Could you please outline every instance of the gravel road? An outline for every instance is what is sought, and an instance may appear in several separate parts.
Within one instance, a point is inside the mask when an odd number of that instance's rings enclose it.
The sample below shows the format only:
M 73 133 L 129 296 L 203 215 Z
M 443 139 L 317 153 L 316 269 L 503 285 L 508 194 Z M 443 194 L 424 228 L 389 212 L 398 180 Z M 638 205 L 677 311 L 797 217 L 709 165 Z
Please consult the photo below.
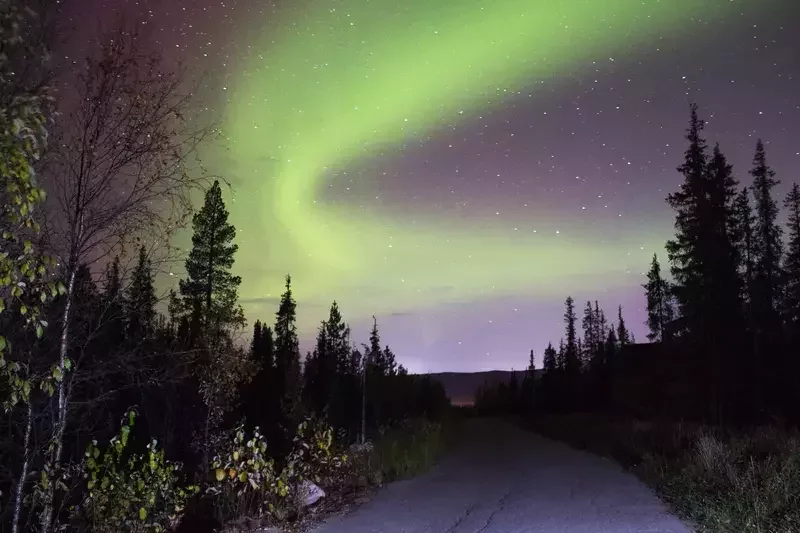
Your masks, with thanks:
M 669 513 L 649 488 L 611 461 L 569 447 L 515 427 L 511 422 L 499 420 L 470 420 L 466 425 L 463 444 L 428 473 L 417 478 L 390 484 L 371 500 L 348 515 L 333 517 L 315 529 L 314 533 L 520 533 L 524 532 L 583 533 L 691 533 L 690 529 Z

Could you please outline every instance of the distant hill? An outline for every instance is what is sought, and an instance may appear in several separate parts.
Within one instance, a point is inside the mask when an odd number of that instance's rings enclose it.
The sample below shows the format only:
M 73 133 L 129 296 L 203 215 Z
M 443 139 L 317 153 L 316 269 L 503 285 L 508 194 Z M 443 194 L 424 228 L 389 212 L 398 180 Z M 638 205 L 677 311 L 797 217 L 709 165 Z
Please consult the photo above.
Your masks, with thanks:
M 487 383 L 492 384 L 510 380 L 513 371 L 496 370 L 490 371 L 467 373 L 454 372 L 434 373 L 429 374 L 430 377 L 440 381 L 444 387 L 447 394 L 453 405 L 473 405 L 475 393 L 477 389 Z M 518 370 L 513 372 L 517 374 L 517 379 L 521 381 L 524 376 L 524 371 Z M 541 372 L 537 370 L 537 375 Z

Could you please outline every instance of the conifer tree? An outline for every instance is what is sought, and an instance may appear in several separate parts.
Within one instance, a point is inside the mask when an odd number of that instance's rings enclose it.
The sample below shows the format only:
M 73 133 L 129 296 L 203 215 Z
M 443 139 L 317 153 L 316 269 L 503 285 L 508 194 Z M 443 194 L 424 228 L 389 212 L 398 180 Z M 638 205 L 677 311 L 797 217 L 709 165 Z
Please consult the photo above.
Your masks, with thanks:
M 557 362 L 557 353 L 551 342 L 549 343 L 543 354 L 543 369 L 546 375 L 550 376 L 554 374 L 558 369 Z
M 796 347 L 800 344 L 800 186 L 794 183 L 785 201 L 785 206 L 788 210 L 788 240 L 784 263 L 784 269 L 786 282 L 783 308 L 784 320 L 787 326 L 791 339 Z
M 350 343 L 350 328 L 343 320 L 340 310 L 336 301 L 334 301 L 331 306 L 326 324 L 326 333 L 329 345 L 328 350 L 332 357 L 332 368 L 331 372 L 340 375 L 346 374 L 351 350 Z
M 656 254 L 654 254 L 647 276 L 648 281 L 642 286 L 646 289 L 647 312 L 648 317 L 646 322 L 650 331 L 646 338 L 652 342 L 659 342 L 664 340 L 665 327 L 673 318 L 673 310 L 670 293 L 670 287 L 668 281 L 663 278 L 661 274 L 661 268 Z
M 749 307 L 752 296 L 754 271 L 754 227 L 755 221 L 750 203 L 748 187 L 743 187 L 734 201 L 734 215 L 735 225 L 733 233 L 733 238 L 736 248 L 738 271 L 741 279 L 742 295 L 742 300 Z
M 102 328 L 104 341 L 110 350 L 120 346 L 125 337 L 125 315 L 126 301 L 122 286 L 123 282 L 120 270 L 120 258 L 116 255 L 106 268 L 103 301 L 103 308 L 101 314 Z
M 253 337 L 251 343 L 251 354 L 254 360 L 256 360 L 261 350 L 261 335 L 262 325 L 260 320 L 256 320 L 254 324 L 253 331 Z
M 215 181 L 212 186 L 206 193 L 203 207 L 194 216 L 192 222 L 193 230 L 192 247 L 185 265 L 187 278 L 179 282 L 179 289 L 183 302 L 183 307 L 190 317 L 190 340 L 193 346 L 201 337 L 214 339 L 244 324 L 244 314 L 238 303 L 238 287 L 241 282 L 241 277 L 232 275 L 231 270 L 238 247 L 233 241 L 235 234 L 235 227 L 227 222 L 229 214 L 225 207 L 219 182 Z
M 605 315 L 603 310 L 599 308 L 599 302 L 595 299 L 595 305 L 594 312 L 595 316 L 594 321 L 596 328 L 595 337 L 599 345 L 603 343 L 606 336 L 607 328 L 607 323 Z
M 274 355 L 274 346 L 272 329 L 265 324 L 261 324 L 261 328 L 258 346 L 258 351 L 254 354 L 260 367 L 271 373 L 275 366 Z
M 274 345 L 276 384 L 276 388 L 282 404 L 284 412 L 291 422 L 297 414 L 297 408 L 299 404 L 300 384 L 300 361 L 299 344 L 296 325 L 296 303 L 292 295 L 291 284 L 291 277 L 286 275 L 285 290 L 282 296 L 276 316 Z
M 705 267 L 703 248 L 703 214 L 706 207 L 706 168 L 708 163 L 707 144 L 701 133 L 704 128 L 704 123 L 698 116 L 696 104 L 692 104 L 690 123 L 686 137 L 690 144 L 685 152 L 685 162 L 677 169 L 685 178 L 678 191 L 668 195 L 667 202 L 676 211 L 675 226 L 676 233 L 674 239 L 669 240 L 666 245 L 675 284 L 674 290 L 680 309 L 681 316 L 685 317 L 695 329 L 699 329 L 696 324 L 703 314 L 703 294 Z
M 566 342 L 564 354 L 564 370 L 568 376 L 574 376 L 580 372 L 580 361 L 578 355 L 576 324 L 577 319 L 574 307 L 574 301 L 570 295 L 565 301 L 565 309 L 564 318 L 566 338 Z
M 327 325 L 324 320 L 319 327 L 314 351 L 306 356 L 304 376 L 305 385 L 303 392 L 310 409 L 318 416 L 322 415 L 328 407 L 331 394 L 333 374 L 330 370 L 331 355 L 329 351 L 330 344 L 327 335 Z
M 775 172 L 767 165 L 764 145 L 759 138 L 753 161 L 753 167 L 750 172 L 753 177 L 753 191 L 755 202 L 755 226 L 753 235 L 754 261 L 755 266 L 754 313 L 760 320 L 759 328 L 763 334 L 768 324 L 775 322 L 779 291 L 780 266 L 782 249 L 781 238 L 782 231 L 777 223 L 778 211 L 777 203 L 773 197 L 773 189 L 780 183 L 775 178 Z
M 598 339 L 598 331 L 597 316 L 590 301 L 587 301 L 582 320 L 582 327 L 584 334 L 583 353 L 581 353 L 583 367 L 587 367 L 597 349 Z
M 709 387 L 709 413 L 719 421 L 732 411 L 728 409 L 735 396 L 734 374 L 740 373 L 738 357 L 729 357 L 743 344 L 737 338 L 742 332 L 740 292 L 736 250 L 731 228 L 735 227 L 734 199 L 736 195 L 736 184 L 731 168 L 718 146 L 714 148 L 713 158 L 709 158 L 705 141 L 700 135 L 704 123 L 698 118 L 696 105 L 692 105 L 690 125 L 687 135 L 689 146 L 686 151 L 684 164 L 677 169 L 685 176 L 679 191 L 668 196 L 668 202 L 676 212 L 676 237 L 666 243 L 673 277 L 673 291 L 678 303 L 681 317 L 693 340 L 692 347 L 697 353 L 703 366 L 703 379 Z
M 690 125 L 687 135 L 689 146 L 686 151 L 684 164 L 678 169 L 686 178 L 679 191 L 668 196 L 668 202 L 676 212 L 676 238 L 667 242 L 667 250 L 674 282 L 673 292 L 679 306 L 680 314 L 685 320 L 690 331 L 706 342 L 717 345 L 719 340 L 728 337 L 728 331 L 739 329 L 739 290 L 735 249 L 732 229 L 735 225 L 734 201 L 736 194 L 736 182 L 732 175 L 732 169 L 719 147 L 715 146 L 712 159 L 708 157 L 706 143 L 700 134 L 704 125 L 697 115 L 697 106 L 692 104 Z
M 622 308 L 621 304 L 618 308 L 618 315 L 617 336 L 618 342 L 621 348 L 631 343 L 630 335 L 625 324 L 622 314 Z
M 380 344 L 380 337 L 378 329 L 376 317 L 373 315 L 373 326 L 370 332 L 369 341 L 369 345 L 365 345 L 365 358 L 369 367 L 371 372 L 381 376 L 386 375 L 386 367 Z
M 147 257 L 145 247 L 141 246 L 139 250 L 138 260 L 133 272 L 128 290 L 127 305 L 128 333 L 129 337 L 134 339 L 151 335 L 155 326 L 157 297 L 156 297 L 151 263 Z
M 397 365 L 396 358 L 394 354 L 387 344 L 382 351 L 382 357 L 386 368 L 386 372 L 388 376 L 393 376 L 397 375 Z
M 535 376 L 535 369 L 534 350 L 531 350 L 529 356 L 529 363 L 527 369 L 527 374 L 529 378 L 533 379 Z

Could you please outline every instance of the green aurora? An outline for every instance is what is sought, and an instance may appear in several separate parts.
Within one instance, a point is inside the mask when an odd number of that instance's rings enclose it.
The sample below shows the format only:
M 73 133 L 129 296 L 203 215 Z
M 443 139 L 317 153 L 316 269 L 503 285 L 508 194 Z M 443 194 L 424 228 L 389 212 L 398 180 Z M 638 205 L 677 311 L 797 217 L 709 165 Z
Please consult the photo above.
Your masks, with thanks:
M 607 288 L 633 284 L 625 269 L 641 272 L 653 252 L 662 250 L 667 228 L 654 232 L 645 221 L 627 226 L 640 228 L 603 242 L 590 235 L 571 235 L 567 226 L 561 232 L 532 230 L 535 222 L 520 216 L 512 223 L 416 214 L 403 217 L 348 205 L 328 205 L 319 199 L 332 173 L 396 150 L 405 143 L 434 133 L 490 106 L 498 106 L 519 92 L 578 72 L 593 60 L 653 45 L 661 35 L 676 34 L 697 20 L 719 17 L 736 3 L 703 0 L 410 0 L 312 0 L 284 15 L 285 20 L 246 21 L 249 28 L 273 28 L 248 45 L 249 55 L 235 66 L 235 76 L 225 89 L 226 170 L 233 173 L 235 199 L 230 205 L 232 222 L 240 229 L 237 269 L 244 279 L 240 292 L 251 319 L 271 317 L 286 273 L 292 273 L 296 299 L 303 305 L 320 306 L 301 326 L 307 331 L 323 314 L 329 302 L 337 298 L 350 321 L 376 315 L 521 294 L 563 298 L 568 291 L 600 286 Z

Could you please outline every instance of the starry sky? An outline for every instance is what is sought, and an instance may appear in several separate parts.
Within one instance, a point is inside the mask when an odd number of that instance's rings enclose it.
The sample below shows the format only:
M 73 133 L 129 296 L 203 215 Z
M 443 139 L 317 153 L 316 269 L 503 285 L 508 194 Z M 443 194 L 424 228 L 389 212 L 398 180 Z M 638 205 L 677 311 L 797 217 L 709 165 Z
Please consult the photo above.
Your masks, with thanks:
M 359 342 L 365 341 L 374 313 L 383 339 L 412 372 L 524 368 L 530 348 L 535 350 L 539 366 L 544 346 L 562 335 L 563 298 L 572 294 L 579 308 L 595 298 L 610 316 L 622 304 L 626 321 L 639 340 L 645 340 L 643 281 L 653 252 L 664 258 L 663 244 L 672 232 L 673 217 L 664 197 L 678 187 L 689 103 L 695 100 L 708 122 L 707 139 L 720 144 L 744 185 L 757 138 L 763 138 L 783 196 L 792 181 L 800 179 L 800 12 L 791 0 L 286 0 L 159 0 L 119 1 L 84 0 L 66 4 L 65 17 L 78 36 L 67 54 L 80 55 L 81 41 L 125 6 L 129 16 L 144 23 L 152 45 L 191 68 L 207 115 L 196 119 L 220 121 L 222 139 L 201 154 L 210 171 L 224 176 L 232 186 L 226 196 L 240 249 L 234 270 L 244 278 L 239 295 L 249 319 L 272 321 L 286 273 L 292 274 L 303 350 L 311 347 L 315 330 L 335 298 Z

